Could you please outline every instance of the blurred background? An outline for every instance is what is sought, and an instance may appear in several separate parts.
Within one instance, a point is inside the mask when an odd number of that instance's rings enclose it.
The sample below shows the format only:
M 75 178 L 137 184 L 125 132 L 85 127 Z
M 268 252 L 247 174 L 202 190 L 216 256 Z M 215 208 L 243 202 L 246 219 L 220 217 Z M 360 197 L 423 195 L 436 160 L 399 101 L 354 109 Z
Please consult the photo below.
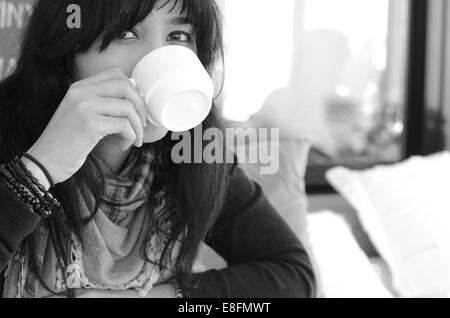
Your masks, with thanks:
M 228 48 L 226 59 L 226 82 L 223 105 L 225 118 L 237 121 L 249 121 L 250 125 L 277 127 L 281 128 L 281 135 L 307 138 L 314 144 L 312 164 L 329 164 L 335 162 L 361 162 L 368 163 L 400 160 L 402 156 L 402 137 L 404 133 L 405 104 L 408 57 L 409 0 L 368 0 L 281 0 L 275 5 L 270 1 L 247 0 L 237 3 L 223 0 Z
M 225 63 L 225 86 L 218 103 L 230 124 L 280 128 L 281 137 L 297 137 L 307 139 L 312 143 L 307 181 L 308 188 L 312 190 L 326 186 L 323 174 L 328 167 L 340 164 L 349 166 L 368 167 L 378 163 L 395 162 L 416 154 L 428 154 L 450 146 L 450 130 L 444 120 L 450 113 L 450 107 L 445 107 L 447 99 L 444 82 L 448 75 L 446 68 L 446 1 L 438 0 L 421 1 L 401 0 L 281 0 L 275 5 L 270 0 L 243 0 L 238 2 L 219 0 L 224 15 L 226 48 Z M 33 0 L 0 0 L 0 78 L 5 77 L 15 64 L 19 42 L 18 36 L 24 23 L 22 17 L 31 13 Z
M 449 215 L 449 205 L 440 189 L 448 189 L 450 176 L 448 156 L 429 156 L 450 149 L 450 96 L 447 89 L 450 72 L 450 3 L 445 0 L 286 0 L 277 1 L 259 0 L 226 1 L 221 2 L 224 13 L 227 46 L 225 65 L 225 85 L 221 100 L 224 115 L 231 127 L 280 128 L 281 165 L 279 192 L 274 192 L 274 179 L 261 178 L 250 171 L 250 175 L 262 185 L 270 199 L 291 225 L 303 223 L 301 227 L 293 226 L 314 255 L 317 270 L 321 279 L 322 295 L 326 297 L 392 297 L 448 297 L 450 290 L 450 256 Z M 292 188 L 305 190 L 304 203 L 296 205 L 296 211 L 305 210 L 307 215 L 303 220 L 279 198 L 294 202 Z M 308 154 L 294 150 L 306 139 L 310 146 Z M 378 278 L 371 279 L 369 267 L 375 269 Z M 303 185 L 292 180 L 301 176 Z M 298 168 L 296 174 L 290 164 Z
M 445 1 L 433 0 L 427 2 L 431 8 L 427 11 L 425 2 L 414 4 L 409 0 L 281 0 L 275 5 L 270 1 L 246 0 L 235 3 L 224 0 L 222 4 L 225 17 L 227 43 L 225 89 L 223 95 L 223 113 L 227 119 L 259 127 L 276 127 L 281 129 L 281 136 L 307 138 L 313 143 L 306 183 L 311 191 L 326 185 L 322 174 L 328 167 L 340 164 L 355 167 L 368 167 L 378 163 L 396 162 L 415 154 L 425 154 L 444 149 L 446 136 L 450 134 L 450 130 L 444 126 L 444 119 L 449 111 L 445 108 L 439 79 L 445 77 L 445 60 L 441 58 L 445 48 L 445 28 L 443 16 Z
M 435 214 L 429 211 L 449 211 L 444 195 L 437 197 L 440 189 L 448 189 L 450 160 L 447 156 L 427 160 L 431 154 L 442 153 L 450 148 L 450 92 L 446 89 L 450 79 L 450 4 L 446 0 L 218 0 L 224 16 L 226 49 L 224 70 L 219 68 L 218 73 L 225 71 L 224 89 L 216 102 L 230 127 L 280 128 L 281 141 L 276 141 L 280 148 L 280 173 L 274 176 L 260 176 L 254 166 L 244 165 L 246 172 L 261 184 L 269 199 L 303 241 L 312 254 L 320 280 L 320 297 L 446 296 L 450 293 L 450 237 L 446 230 L 450 224 L 447 213 Z M 33 0 L 0 0 L 0 79 L 6 76 L 15 65 L 20 32 L 26 18 L 32 10 Z M 422 249 L 415 250 L 409 246 L 413 243 Z M 432 217 L 434 226 L 427 223 Z

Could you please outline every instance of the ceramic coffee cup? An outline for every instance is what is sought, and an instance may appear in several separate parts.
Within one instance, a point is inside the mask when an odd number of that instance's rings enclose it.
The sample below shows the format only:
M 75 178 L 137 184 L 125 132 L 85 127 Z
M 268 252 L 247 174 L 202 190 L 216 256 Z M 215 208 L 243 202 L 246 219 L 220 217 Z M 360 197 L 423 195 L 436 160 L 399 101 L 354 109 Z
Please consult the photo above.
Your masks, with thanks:
M 155 125 L 173 132 L 181 132 L 189 130 L 201 124 L 211 111 L 214 93 L 214 86 L 213 81 L 197 56 L 193 51 L 185 47 L 177 45 L 168 45 L 153 51 L 140 60 L 133 71 L 131 81 L 144 97 L 148 112 L 148 120 Z

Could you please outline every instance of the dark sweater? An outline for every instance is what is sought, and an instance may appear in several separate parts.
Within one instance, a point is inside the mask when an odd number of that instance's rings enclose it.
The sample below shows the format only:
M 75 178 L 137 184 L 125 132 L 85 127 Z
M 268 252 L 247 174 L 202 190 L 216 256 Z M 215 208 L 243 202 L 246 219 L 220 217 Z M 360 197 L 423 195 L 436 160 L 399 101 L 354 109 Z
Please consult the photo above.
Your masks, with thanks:
M 316 292 L 315 277 L 308 255 L 302 244 L 265 197 L 260 186 L 246 177 L 240 168 L 234 170 L 230 191 L 226 201 L 226 207 L 214 226 L 206 243 L 227 261 L 229 267 L 221 271 L 213 270 L 193 276 L 198 282 L 198 289 L 183 289 L 183 295 L 187 298 L 208 298 L 212 297 L 225 298 L 238 297 L 242 298 L 289 297 L 315 297 Z M 24 238 L 31 234 L 40 222 L 40 218 L 28 211 L 26 207 L 12 196 L 7 188 L 0 181 L 0 271 L 3 271 Z M 0 293 L 4 283 L 0 282 Z

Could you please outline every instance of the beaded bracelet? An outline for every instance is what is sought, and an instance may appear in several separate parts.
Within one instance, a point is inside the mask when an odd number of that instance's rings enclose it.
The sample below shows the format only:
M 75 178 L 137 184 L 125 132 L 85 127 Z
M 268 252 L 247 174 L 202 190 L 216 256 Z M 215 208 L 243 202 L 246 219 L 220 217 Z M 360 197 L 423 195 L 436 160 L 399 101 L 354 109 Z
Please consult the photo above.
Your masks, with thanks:
M 3 175 L 3 180 L 13 194 L 33 212 L 43 218 L 46 218 L 50 216 L 54 207 L 60 209 L 61 205 L 58 200 L 54 198 L 50 192 L 45 189 L 26 167 L 20 158 L 16 157 L 13 161 L 5 165 L 0 166 L 0 174 Z M 50 184 L 53 184 L 52 179 Z
M 7 185 L 9 189 L 15 196 L 19 200 L 23 203 L 33 212 L 39 216 L 43 218 L 50 216 L 51 212 L 51 208 L 47 205 L 42 203 L 37 197 L 30 193 L 31 191 L 27 188 L 18 180 L 4 167 L 0 170 L 4 178 L 3 179 Z
M 50 187 L 53 188 L 55 187 L 55 184 L 52 178 L 46 168 L 35 158 L 31 155 L 28 153 L 26 152 L 21 155 L 34 163 L 34 164 L 38 166 L 45 175 L 50 184 Z
M 17 162 L 17 158 L 8 164 L 9 170 L 17 180 L 24 184 L 36 198 L 38 198 L 40 202 L 44 202 L 48 207 L 51 205 L 46 203 L 43 197 L 44 192 L 36 187 L 29 176 L 26 175 L 23 170 L 23 166 L 22 166 Z
M 43 198 L 46 201 L 50 203 L 54 206 L 58 208 L 62 207 L 61 206 L 60 202 L 55 198 L 53 196 L 50 191 L 47 191 L 44 186 L 40 183 L 26 167 L 22 161 L 19 157 L 15 157 L 17 158 L 15 160 L 21 169 L 21 172 L 25 173 L 25 174 L 38 189 L 43 193 L 44 193 Z M 55 186 L 52 179 L 48 176 L 51 187 Z M 48 172 L 45 171 L 45 174 L 48 175 Z M 31 158 L 28 154 L 27 158 Z
M 61 208 L 60 202 L 55 198 L 53 196 L 50 191 L 47 191 L 43 185 L 38 181 L 26 167 L 25 165 L 19 157 L 16 157 L 14 161 L 18 168 L 19 172 L 25 179 L 28 178 L 33 184 L 40 192 L 45 194 L 41 195 L 39 192 L 38 196 L 41 200 L 41 204 L 50 208 L 51 211 L 52 207 Z M 50 183 L 53 187 L 54 185 L 53 181 L 50 178 Z M 45 172 L 46 176 L 49 173 Z M 37 159 L 33 159 L 33 161 Z
M 2 182 L 7 188 L 14 197 L 20 201 L 28 208 L 33 211 L 34 211 L 34 206 L 39 203 L 38 199 L 29 195 L 27 195 L 26 191 L 19 192 L 20 186 L 19 188 L 14 185 L 14 179 L 10 173 L 5 169 L 4 165 L 0 165 L 0 176 L 4 176 L 0 178 L 0 182 Z
M 24 203 L 26 202 L 31 204 L 31 208 L 33 212 L 39 215 L 40 217 L 45 218 L 51 215 L 52 205 L 47 202 L 42 200 L 42 196 L 37 194 L 35 188 L 31 187 L 22 180 L 17 178 L 13 181 L 11 190 L 18 192 L 18 184 L 22 192 L 18 193 Z M 25 189 L 29 191 L 25 191 Z

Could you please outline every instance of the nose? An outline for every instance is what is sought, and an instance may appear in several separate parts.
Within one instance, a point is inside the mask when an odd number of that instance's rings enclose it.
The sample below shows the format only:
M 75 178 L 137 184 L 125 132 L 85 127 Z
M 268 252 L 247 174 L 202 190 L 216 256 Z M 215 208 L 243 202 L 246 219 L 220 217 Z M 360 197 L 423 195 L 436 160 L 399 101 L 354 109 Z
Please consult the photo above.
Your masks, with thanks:
M 162 39 L 157 38 L 156 40 L 155 38 L 150 40 L 149 40 L 147 45 L 146 46 L 146 51 L 145 55 L 146 55 L 156 50 L 165 46 L 169 45 L 165 40 L 161 38 Z

